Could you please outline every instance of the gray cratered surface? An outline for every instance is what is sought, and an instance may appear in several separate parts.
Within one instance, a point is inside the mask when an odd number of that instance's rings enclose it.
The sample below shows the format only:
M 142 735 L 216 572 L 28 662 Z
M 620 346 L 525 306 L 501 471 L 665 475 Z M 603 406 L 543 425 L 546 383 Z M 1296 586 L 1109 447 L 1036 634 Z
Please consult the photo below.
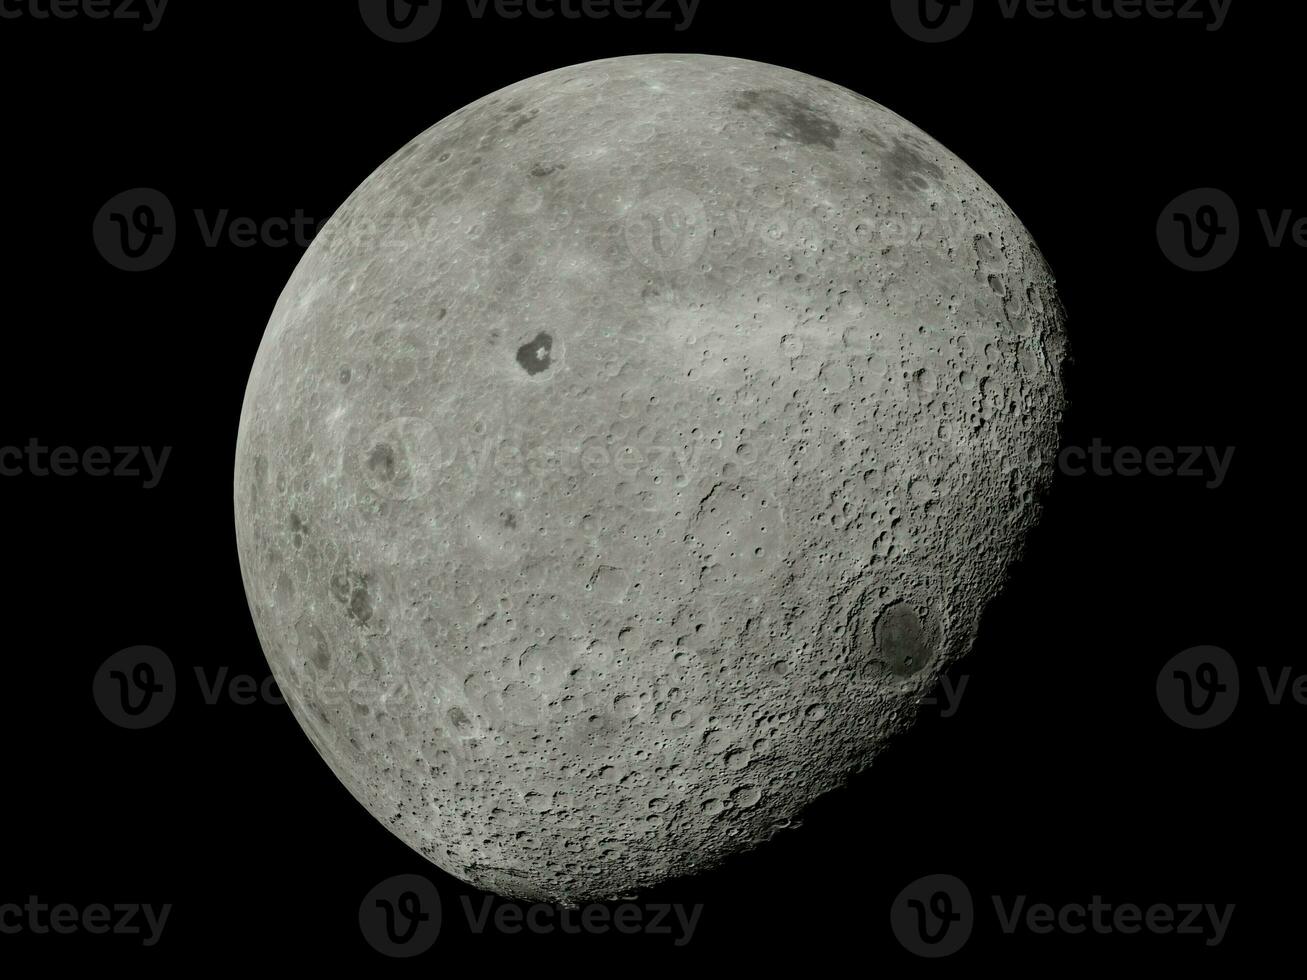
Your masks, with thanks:
M 454 113 L 400 150 L 353 193 L 304 256 L 275 308 L 249 381 L 236 450 L 235 503 L 241 567 L 261 642 L 296 718 L 342 782 L 385 825 L 441 868 L 504 895 L 569 902 L 614 896 L 707 866 L 770 837 L 816 797 L 868 764 L 975 636 L 981 614 L 1018 554 L 1050 480 L 1062 410 L 1063 317 L 1050 273 L 1027 232 L 990 187 L 942 146 L 880 105 L 826 81 L 772 66 L 725 58 L 668 54 L 575 65 L 518 83 Z

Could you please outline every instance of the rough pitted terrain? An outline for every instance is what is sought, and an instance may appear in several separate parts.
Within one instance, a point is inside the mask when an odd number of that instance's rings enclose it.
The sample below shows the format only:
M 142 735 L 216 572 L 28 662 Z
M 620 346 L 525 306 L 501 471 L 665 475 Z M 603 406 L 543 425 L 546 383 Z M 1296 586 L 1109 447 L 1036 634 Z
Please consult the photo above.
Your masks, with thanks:
M 239 431 L 234 489 L 240 558 L 253 617 L 277 682 L 314 745 L 351 792 L 392 831 L 449 873 L 504 895 L 571 902 L 614 896 L 713 864 L 785 828 L 806 804 L 872 761 L 951 662 L 965 653 L 1036 518 L 1052 469 L 1063 406 L 1064 320 L 1049 270 L 1018 219 L 980 178 L 930 137 L 866 97 L 791 70 L 725 58 L 669 54 L 589 63 L 525 80 L 460 110 L 403 147 L 352 194 L 304 256 L 276 306 L 251 375 Z

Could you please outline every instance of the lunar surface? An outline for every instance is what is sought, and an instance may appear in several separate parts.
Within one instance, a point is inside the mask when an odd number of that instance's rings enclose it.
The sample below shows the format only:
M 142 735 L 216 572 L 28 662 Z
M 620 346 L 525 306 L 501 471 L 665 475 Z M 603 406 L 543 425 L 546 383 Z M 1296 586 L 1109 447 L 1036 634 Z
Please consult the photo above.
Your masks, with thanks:
M 782 68 L 726 58 L 671 54 L 592 62 L 524 80 L 457 111 L 400 149 L 350 196 L 309 248 L 277 303 L 252 370 L 240 422 L 234 484 L 240 562 L 255 624 L 275 678 L 309 739 L 352 794 L 392 832 L 450 874 L 507 896 L 567 903 L 614 897 L 710 866 L 789 827 L 804 806 L 871 762 L 975 637 L 982 613 L 1020 553 L 1051 478 L 1063 409 L 1064 318 L 1049 269 L 1018 219 L 982 179 L 931 137 L 873 101 L 833 84 Z

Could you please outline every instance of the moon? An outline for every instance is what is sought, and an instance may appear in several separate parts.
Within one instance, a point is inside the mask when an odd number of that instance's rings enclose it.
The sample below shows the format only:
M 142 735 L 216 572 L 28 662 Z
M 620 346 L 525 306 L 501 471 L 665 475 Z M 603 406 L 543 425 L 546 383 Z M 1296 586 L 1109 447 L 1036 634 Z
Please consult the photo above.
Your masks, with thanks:
M 399 150 L 353 192 L 309 247 L 276 304 L 251 371 L 239 426 L 233 491 L 240 566 L 254 622 L 273 674 L 298 722 L 343 785 L 389 830 L 452 876 L 509 897 L 570 903 L 616 897 L 716 865 L 788 828 L 805 805 L 868 766 L 975 638 L 982 613 L 1019 557 L 1050 483 L 1064 408 L 1065 318 L 1049 268 L 1018 218 L 977 174 L 920 129 L 854 91 L 789 69 L 729 58 L 679 54 L 618 58 L 568 67 L 519 82 L 454 112 Z

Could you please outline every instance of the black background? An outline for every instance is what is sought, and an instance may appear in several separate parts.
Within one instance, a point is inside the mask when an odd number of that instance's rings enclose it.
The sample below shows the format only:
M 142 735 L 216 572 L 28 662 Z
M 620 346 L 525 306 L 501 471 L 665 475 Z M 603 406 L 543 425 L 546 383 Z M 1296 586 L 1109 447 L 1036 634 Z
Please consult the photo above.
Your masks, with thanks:
M 1300 920 L 1302 707 L 1267 705 L 1251 671 L 1301 662 L 1274 628 L 1295 597 L 1278 581 L 1296 562 L 1296 493 L 1283 468 L 1294 447 L 1278 439 L 1301 318 L 1289 295 L 1303 252 L 1265 247 L 1255 210 L 1301 207 L 1299 4 L 1236 2 L 1222 31 L 1171 21 L 1006 21 L 985 1 L 966 35 L 942 45 L 908 39 L 882 4 L 703 1 L 688 31 L 667 22 L 474 19 L 450 0 L 437 30 L 417 44 L 388 44 L 369 32 L 353 3 L 175 3 L 152 33 L 115 21 L 0 20 L 7 201 L 3 246 L 7 319 L 0 444 L 174 446 L 162 483 L 149 491 L 130 479 L 4 477 L 8 619 L 5 839 L 0 901 L 173 903 L 163 941 L 148 950 L 130 936 L 0 935 L 0 953 L 145 966 L 389 965 L 358 932 L 358 902 L 382 878 L 405 871 L 428 875 L 445 898 L 446 928 L 415 969 L 509 970 L 550 960 L 575 971 L 670 966 L 773 969 L 787 953 L 818 967 L 845 956 L 853 969 L 930 967 L 896 943 L 888 911 L 900 888 L 926 873 L 958 874 L 976 896 L 980 917 L 969 945 L 935 970 L 995 963 L 1132 963 L 1144 958 L 1215 969 L 1291 948 Z M 931 713 L 848 788 L 816 803 L 800 828 L 710 874 L 659 888 L 648 900 L 705 904 L 698 932 L 684 949 L 662 936 L 470 935 L 457 898 L 480 895 L 413 854 L 360 807 L 325 767 L 284 706 L 202 703 L 191 669 L 267 677 L 237 566 L 230 500 L 235 434 L 246 378 L 269 314 L 302 248 L 203 246 L 190 212 L 326 217 L 389 154 L 452 111 L 519 78 L 598 57 L 673 50 L 727 54 L 793 67 L 869 95 L 928 131 L 988 180 L 1028 225 L 1059 278 L 1075 356 L 1066 444 L 1238 447 L 1228 480 L 1060 477 L 1027 558 L 986 620 L 978 649 L 953 672 L 969 684 L 956 715 Z M 1038 900 L 1236 904 L 1226 942 L 1211 949 L 1197 936 L 1002 935 L 988 895 Z M 1226 647 L 1244 668 L 1245 696 L 1231 721 L 1210 732 L 1185 731 L 1159 710 L 1154 681 L 1169 657 L 1199 643 Z M 1242 207 L 1245 237 L 1233 262 L 1213 274 L 1183 273 L 1163 257 L 1154 232 L 1160 212 L 1176 195 L 1204 185 L 1226 189 Z M 139 733 L 110 725 L 91 699 L 91 677 L 109 654 L 137 643 L 165 649 L 183 678 L 178 704 L 163 724 Z M 113 268 L 94 248 L 91 221 L 111 196 L 137 186 L 163 190 L 182 219 L 177 249 L 159 269 L 130 275 Z

